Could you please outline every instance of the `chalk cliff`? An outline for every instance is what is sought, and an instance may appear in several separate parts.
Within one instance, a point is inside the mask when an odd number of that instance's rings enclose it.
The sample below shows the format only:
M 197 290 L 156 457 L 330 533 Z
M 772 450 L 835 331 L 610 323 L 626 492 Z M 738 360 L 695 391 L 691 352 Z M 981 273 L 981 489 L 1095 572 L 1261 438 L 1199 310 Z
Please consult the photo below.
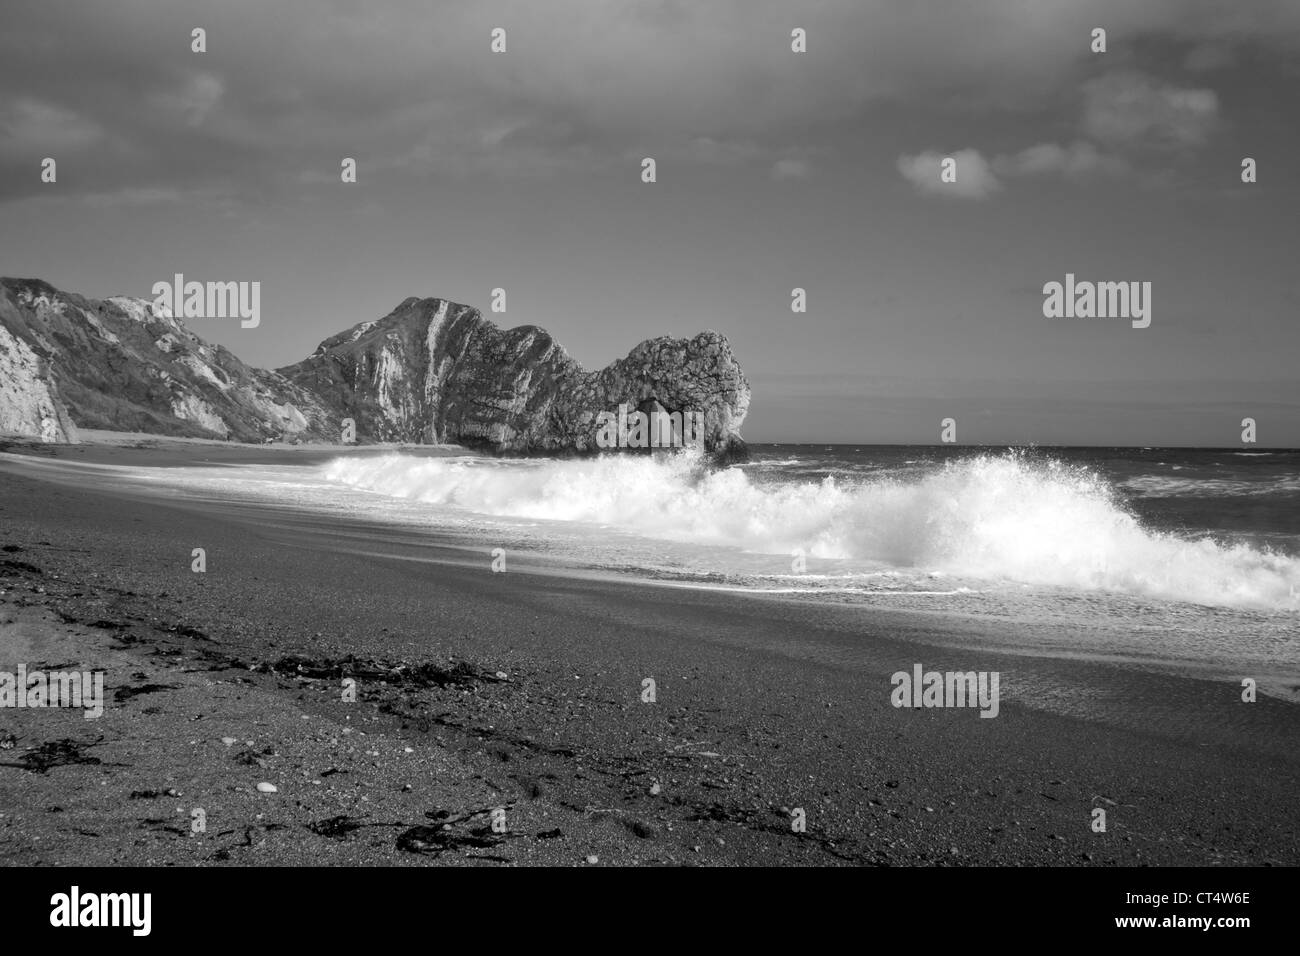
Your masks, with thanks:
M 27 344 L 0 325 L 0 434 L 13 433 L 35 436 L 46 442 L 76 443 L 76 429 L 67 414 L 47 365 Z
M 66 429 L 37 430 L 3 424 L 26 414 L 19 410 L 41 403 L 42 389 L 59 396 L 67 416 L 80 427 L 257 442 L 269 438 L 337 439 L 337 425 L 317 400 L 274 373 L 248 367 L 226 349 L 206 343 L 165 310 L 155 311 L 148 300 L 118 297 L 97 301 L 57 290 L 41 280 L 0 279 L 0 332 L 20 344 L 13 354 L 22 356 L 29 352 L 39 359 L 42 371 L 9 379 L 13 388 L 0 388 L 0 430 L 66 440 Z

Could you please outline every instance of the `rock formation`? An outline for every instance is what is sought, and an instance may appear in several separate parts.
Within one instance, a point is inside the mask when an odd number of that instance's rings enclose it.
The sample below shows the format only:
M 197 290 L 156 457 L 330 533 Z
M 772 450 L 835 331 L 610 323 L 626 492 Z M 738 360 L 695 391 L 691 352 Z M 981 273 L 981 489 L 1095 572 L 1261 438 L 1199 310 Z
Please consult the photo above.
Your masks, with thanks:
M 75 427 L 67 414 L 47 365 L 27 344 L 0 325 L 0 434 L 11 433 L 36 436 L 47 442 L 75 443 L 77 439 Z
M 62 292 L 38 280 L 0 279 L 0 431 L 36 435 L 51 441 L 71 441 L 80 427 L 250 441 L 276 440 L 339 441 L 344 419 L 353 419 L 358 442 L 454 443 L 505 454 L 560 454 L 596 451 L 597 416 L 624 405 L 636 410 L 703 414 L 705 449 L 718 458 L 735 458 L 745 454 L 740 433 L 751 391 L 724 337 L 712 331 L 688 339 L 652 338 L 601 371 L 587 372 L 542 329 L 528 326 L 502 331 L 473 308 L 439 299 L 407 299 L 383 319 L 363 323 L 324 341 L 310 358 L 274 372 L 250 368 L 222 347 L 206 344 L 165 309 L 155 310 L 147 300 L 116 297 L 100 301 Z
M 324 405 L 357 422 L 358 436 L 372 440 L 462 444 L 506 453 L 550 454 L 596 450 L 596 417 L 625 403 L 633 409 L 704 413 L 706 450 L 729 458 L 744 452 L 739 430 L 748 408 L 750 389 L 724 337 L 711 331 L 687 339 L 658 338 L 641 343 L 629 355 L 598 372 L 586 372 L 547 332 L 531 325 L 503 331 L 471 308 L 439 299 L 410 299 L 378 322 L 366 322 L 323 342 L 311 358 L 278 371 L 288 380 L 320 397 Z
M 60 396 L 70 418 L 80 427 L 256 442 L 271 438 L 338 439 L 337 423 L 314 398 L 272 372 L 250 368 L 224 348 L 207 344 L 164 310 L 156 312 L 148 300 L 117 297 L 99 301 L 59 291 L 43 281 L 0 278 L 0 352 L 8 339 L 21 344 L 11 352 L 22 374 L 4 380 L 12 386 L 0 391 L 0 429 L 66 441 L 66 429 L 41 431 L 28 427 L 10 428 L 3 422 L 42 402 L 42 389 Z M 24 356 L 30 352 L 41 360 L 42 372 L 32 372 Z

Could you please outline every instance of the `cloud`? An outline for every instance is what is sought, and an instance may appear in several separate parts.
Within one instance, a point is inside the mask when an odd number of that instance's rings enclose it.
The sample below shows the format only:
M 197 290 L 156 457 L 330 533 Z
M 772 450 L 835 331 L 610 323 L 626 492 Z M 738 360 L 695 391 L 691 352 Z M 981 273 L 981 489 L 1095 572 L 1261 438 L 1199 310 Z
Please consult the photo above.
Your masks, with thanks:
M 1084 84 L 1084 112 L 1082 126 L 1089 138 L 1105 143 L 1128 147 L 1185 148 L 1201 145 L 1206 141 L 1218 123 L 1219 107 L 1217 94 L 1211 89 L 1183 88 L 1164 84 L 1144 74 L 1126 71 L 1104 75 Z
M 793 7 L 788 0 L 610 0 L 594 5 L 584 0 L 496 0 L 488 5 L 439 0 L 391 0 L 364 8 L 344 0 L 277 0 L 273 10 L 262 0 L 179 0 L 83 5 L 73 22 L 50 0 L 5 0 L 5 23 L 0 35 L 0 91 L 63 113 L 65 122 L 8 119 L 0 150 L 20 161 L 54 137 L 84 144 L 102 130 L 118 149 L 97 159 L 97 187 L 223 185 L 236 169 L 249 200 L 260 202 L 286 179 L 284 171 L 322 164 L 322 156 L 366 156 L 410 177 L 449 169 L 487 178 L 588 172 L 621 163 L 625 153 L 693 155 L 697 162 L 749 162 L 776 177 L 789 173 L 790 143 L 843 143 L 873 108 L 894 106 L 920 114 L 954 108 L 1051 112 L 1098 67 L 1087 43 L 1090 28 L 1104 23 L 1114 52 L 1154 39 L 1176 58 L 1202 44 L 1250 45 L 1253 65 L 1292 62 L 1300 48 L 1300 4 L 1290 0 L 1227 4 L 1219 0 L 1036 0 L 1028 17 L 1023 0 L 927 0 L 826 0 Z M 1195 141 L 1208 91 L 1188 91 L 1182 100 L 1158 85 L 1146 89 L 1148 121 L 1124 124 L 1113 91 L 1102 84 L 1092 92 L 1091 125 L 1082 135 L 1106 153 L 1127 132 Z M 187 39 L 196 22 L 208 28 L 208 54 L 194 54 Z M 490 53 L 489 30 L 508 30 L 508 53 Z M 790 29 L 808 30 L 808 53 L 790 51 Z M 30 192 L 39 188 L 20 179 L 0 186 Z M 53 63 L 76 63 L 76 71 L 51 69 Z
M 1127 163 L 1119 157 L 1102 153 L 1092 144 L 1081 140 L 1068 144 L 1040 143 L 1011 154 L 1001 154 L 988 161 L 977 150 L 968 149 L 949 154 L 956 162 L 956 182 L 944 183 L 940 176 L 944 154 L 929 150 L 913 156 L 900 156 L 897 169 L 922 194 L 965 199 L 985 199 L 1004 187 L 1002 180 L 1023 177 L 1057 175 L 1076 180 L 1097 173 L 1119 174 L 1127 170 Z
M 506 178 L 532 178 L 549 176 L 559 172 L 585 172 L 626 163 L 638 163 L 644 154 L 618 156 L 594 150 L 586 131 L 563 121 L 548 123 L 517 119 L 477 122 L 470 116 L 460 121 L 429 122 L 420 139 L 399 148 L 376 150 L 361 144 L 365 157 L 357 157 L 366 175 L 378 170 L 390 170 L 409 175 L 487 175 Z
M 773 179 L 807 178 L 813 168 L 809 156 L 819 153 L 817 149 L 805 146 L 783 148 L 761 144 L 750 140 L 721 140 L 710 137 L 696 137 L 684 142 L 671 139 L 663 140 L 653 149 L 644 143 L 623 153 L 625 162 L 638 163 L 643 157 L 652 156 L 658 160 L 678 164 L 695 164 L 707 166 L 767 166 Z
M 993 160 L 992 166 L 995 172 L 1003 177 L 1034 176 L 1057 174 L 1070 178 L 1081 178 L 1096 173 L 1121 173 L 1127 169 L 1127 163 L 1119 157 L 1103 154 L 1091 143 L 1080 140 L 1065 146 L 1054 143 L 1041 143 L 1009 155 L 1000 155 Z
M 738 165 L 751 161 L 763 151 L 753 142 L 727 140 L 720 140 L 705 136 L 692 139 L 680 153 L 682 159 L 712 165 Z M 650 150 L 645 155 L 653 155 L 654 151 Z M 674 150 L 669 150 L 667 154 L 672 155 Z
M 195 73 L 185 78 L 179 89 L 157 93 L 150 98 L 154 108 L 173 115 L 187 126 L 198 127 L 202 125 L 209 112 L 221 101 L 226 86 L 219 77 L 206 73 Z
M 16 156 L 27 150 L 42 156 L 65 150 L 81 149 L 101 139 L 102 129 L 97 123 L 77 113 L 52 104 L 29 98 L 20 98 L 0 107 L 0 153 Z
M 1002 188 L 989 164 L 977 150 L 966 149 L 944 155 L 934 151 L 926 151 L 913 156 L 904 155 L 899 157 L 897 166 L 901 174 L 922 194 L 952 198 L 977 200 L 986 198 Z M 941 177 L 943 159 L 951 157 L 955 162 L 955 182 L 944 182 Z

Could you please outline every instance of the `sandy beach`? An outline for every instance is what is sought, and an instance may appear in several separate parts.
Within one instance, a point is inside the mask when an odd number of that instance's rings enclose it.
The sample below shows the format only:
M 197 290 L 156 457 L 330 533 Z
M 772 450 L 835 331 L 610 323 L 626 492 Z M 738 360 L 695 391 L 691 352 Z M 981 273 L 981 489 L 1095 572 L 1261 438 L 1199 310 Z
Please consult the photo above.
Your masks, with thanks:
M 1117 663 L 954 648 L 938 618 L 557 573 L 541 556 L 512 552 L 507 573 L 492 572 L 492 542 L 475 542 L 426 528 L 393 529 L 243 502 L 154 497 L 94 471 L 94 466 L 321 462 L 340 449 L 244 446 L 148 439 L 60 447 L 13 440 L 0 449 L 0 665 L 105 670 L 104 716 L 87 721 L 78 710 L 0 710 L 0 859 L 12 864 L 117 864 L 1004 865 L 1295 865 L 1300 859 L 1294 796 L 1300 780 L 1300 728 L 1294 704 L 1267 696 L 1243 705 L 1238 684 L 1144 671 Z M 890 706 L 891 673 L 926 668 L 1000 672 L 1002 700 L 997 720 L 968 709 L 901 709 Z M 1053 693 L 1089 702 L 1082 717 L 1040 706 Z M 207 573 L 191 571 L 192 548 L 206 550 Z M 357 701 L 342 700 L 345 677 L 356 681 Z M 1094 809 L 1106 811 L 1106 832 L 1093 831 Z M 655 702 L 642 700 L 646 679 L 654 680 Z

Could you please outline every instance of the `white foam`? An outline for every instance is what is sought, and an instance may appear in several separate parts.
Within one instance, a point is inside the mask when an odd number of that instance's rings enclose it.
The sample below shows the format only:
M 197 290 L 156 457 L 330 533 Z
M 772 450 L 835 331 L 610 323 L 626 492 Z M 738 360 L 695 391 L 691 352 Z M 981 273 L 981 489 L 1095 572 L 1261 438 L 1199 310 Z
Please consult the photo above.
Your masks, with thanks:
M 756 484 L 739 468 L 708 472 L 693 456 L 615 456 L 567 461 L 421 458 L 399 455 L 335 460 L 322 468 L 324 478 L 376 493 L 493 516 L 595 523 L 650 538 L 784 555 L 801 548 L 811 557 L 877 562 L 882 566 L 948 573 L 964 577 L 1118 592 L 1203 604 L 1282 610 L 1300 607 L 1300 560 L 1242 545 L 1227 546 L 1208 539 L 1192 540 L 1146 529 L 1122 507 L 1110 486 L 1096 475 L 1075 467 L 1008 454 L 953 461 L 920 477 Z

